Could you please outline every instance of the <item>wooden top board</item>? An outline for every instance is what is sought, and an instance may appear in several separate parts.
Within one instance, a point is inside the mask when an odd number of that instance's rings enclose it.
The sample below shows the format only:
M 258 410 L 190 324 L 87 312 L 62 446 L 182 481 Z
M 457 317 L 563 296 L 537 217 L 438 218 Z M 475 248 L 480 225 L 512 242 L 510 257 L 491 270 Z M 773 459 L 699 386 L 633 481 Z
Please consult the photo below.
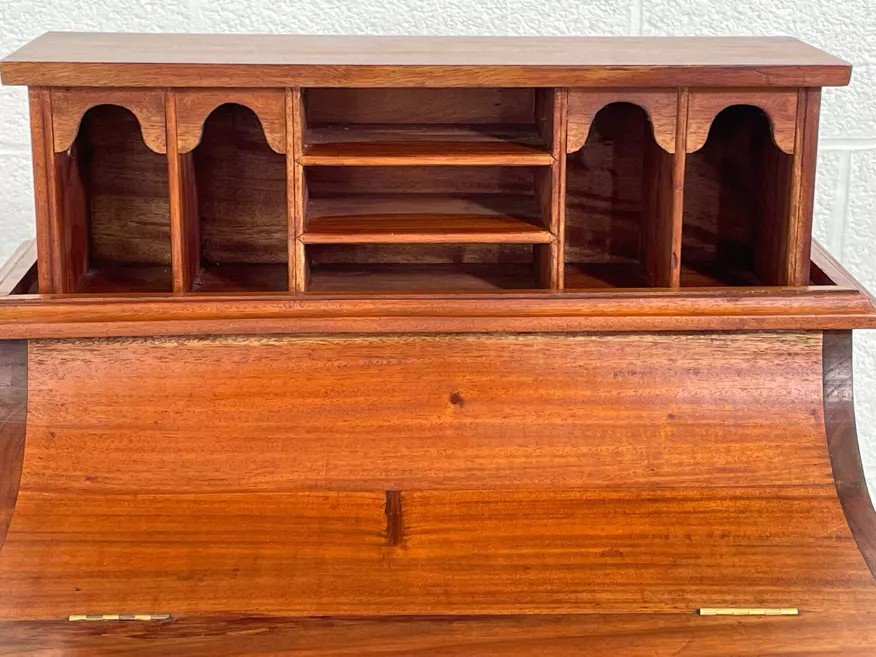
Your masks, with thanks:
M 791 37 L 450 37 L 143 34 L 48 32 L 1 61 L 2 83 L 35 86 L 183 86 L 187 87 L 346 86 L 653 86 L 838 86 L 848 84 L 851 68 L 848 63 Z

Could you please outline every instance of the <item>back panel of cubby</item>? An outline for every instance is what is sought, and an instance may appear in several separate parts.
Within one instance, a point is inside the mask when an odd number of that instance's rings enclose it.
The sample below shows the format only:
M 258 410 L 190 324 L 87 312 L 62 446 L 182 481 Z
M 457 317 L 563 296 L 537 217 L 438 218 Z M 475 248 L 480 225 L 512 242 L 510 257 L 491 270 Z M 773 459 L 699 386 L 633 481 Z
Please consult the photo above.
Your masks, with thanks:
M 170 265 L 171 259 L 167 164 L 165 156 L 151 151 L 143 141 L 139 123 L 134 115 L 122 108 L 113 106 L 99 106 L 88 111 L 83 118 L 74 147 L 79 159 L 78 166 L 81 181 L 87 198 L 89 259 L 93 263 L 141 263 Z M 70 186 L 74 182 L 68 177 L 60 186 Z
M 512 194 L 534 195 L 534 169 L 525 167 L 502 167 L 412 166 L 408 167 L 309 167 L 305 173 L 308 192 L 311 196 L 353 194 Z
M 328 123 L 403 124 L 532 124 L 534 120 L 535 90 L 524 88 L 316 88 L 305 90 L 303 96 L 307 123 L 312 125 Z
M 642 255 L 643 211 L 645 184 L 646 148 L 652 147 L 653 138 L 647 116 L 642 109 L 630 104 L 621 103 L 607 106 L 596 115 L 584 146 L 578 151 L 569 155 L 566 166 L 565 261 L 569 263 L 640 261 Z
M 239 105 L 220 106 L 206 120 L 201 141 L 193 154 L 196 179 L 201 242 L 201 258 L 206 262 L 229 263 L 284 263 L 287 259 L 286 165 L 284 156 L 273 151 L 268 145 L 258 118 L 252 111 Z
M 769 120 L 761 110 L 748 106 L 733 106 L 721 112 L 714 120 L 705 147 L 687 156 L 685 178 L 682 261 L 686 267 L 700 270 L 709 269 L 727 284 L 779 284 L 772 273 L 787 247 L 782 236 L 787 230 L 793 157 L 778 149 L 773 140 Z

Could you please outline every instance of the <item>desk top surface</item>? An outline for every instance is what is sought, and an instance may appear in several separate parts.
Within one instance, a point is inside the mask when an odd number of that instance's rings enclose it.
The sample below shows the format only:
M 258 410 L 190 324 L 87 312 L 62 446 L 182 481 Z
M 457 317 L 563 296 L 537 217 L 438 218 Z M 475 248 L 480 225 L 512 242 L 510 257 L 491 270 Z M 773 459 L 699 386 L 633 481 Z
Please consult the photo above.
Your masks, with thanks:
M 850 73 L 849 63 L 791 37 L 467 37 L 146 34 L 48 32 L 2 60 L 3 83 L 32 85 L 133 86 L 175 85 L 184 86 L 414 86 L 419 84 L 442 86 L 563 86 L 567 85 L 608 86 L 642 85 L 647 86 L 826 86 L 847 84 Z

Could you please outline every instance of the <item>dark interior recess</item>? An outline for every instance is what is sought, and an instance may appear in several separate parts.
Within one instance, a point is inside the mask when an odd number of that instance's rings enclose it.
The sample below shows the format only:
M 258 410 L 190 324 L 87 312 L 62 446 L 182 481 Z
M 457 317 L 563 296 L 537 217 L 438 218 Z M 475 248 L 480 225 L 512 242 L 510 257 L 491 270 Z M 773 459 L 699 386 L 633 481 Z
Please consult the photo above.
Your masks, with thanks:
M 285 155 L 274 152 L 268 145 L 260 121 L 253 111 L 240 105 L 226 104 L 213 111 L 205 122 L 201 141 L 193 152 L 200 242 L 200 270 L 192 290 L 203 292 L 240 291 L 279 291 L 288 289 L 288 233 Z
M 401 143 L 446 148 L 455 143 L 467 143 L 476 149 L 517 145 L 521 147 L 520 154 L 526 154 L 531 147 L 548 151 L 546 136 L 538 125 L 537 104 L 549 92 L 526 88 L 312 88 L 303 91 L 304 113 L 306 121 L 305 152 L 337 152 L 336 147 L 343 146 L 358 149 L 369 143 L 381 144 L 383 149 L 391 149 Z
M 171 290 L 171 255 L 167 164 L 165 155 L 153 152 L 145 145 L 138 120 L 129 110 L 117 106 L 103 105 L 92 108 L 83 116 L 77 136 L 69 150 L 56 155 L 61 210 L 66 224 L 65 237 L 71 245 L 70 252 L 83 259 L 72 265 L 82 272 L 75 289 L 80 292 L 166 292 Z
M 654 140 L 650 120 L 643 108 L 627 103 L 613 103 L 601 109 L 595 116 L 584 146 L 567 157 L 565 240 L 565 288 L 644 287 L 651 285 L 645 264 L 646 221 L 650 220 L 646 200 L 648 189 L 649 159 L 659 147 Z
M 479 232 L 496 221 L 547 230 L 537 180 L 544 172 L 536 168 L 510 167 L 314 167 L 306 170 L 307 206 L 305 237 L 317 222 L 323 231 L 334 223 L 349 227 L 348 240 L 355 240 L 358 233 L 391 222 L 398 227 L 393 234 L 422 231 L 451 222 L 461 231 Z M 546 245 L 518 244 L 474 244 L 460 239 L 460 244 L 391 244 L 377 240 L 371 244 L 308 244 L 306 251 L 310 275 L 308 289 L 325 291 L 347 289 L 380 291 L 419 290 L 529 289 L 538 287 L 533 270 L 534 253 Z
M 775 146 L 768 117 L 758 108 L 740 105 L 726 108 L 714 118 L 705 147 L 688 155 L 686 164 L 682 253 L 682 286 L 746 285 L 783 285 L 778 268 L 786 235 L 792 157 Z

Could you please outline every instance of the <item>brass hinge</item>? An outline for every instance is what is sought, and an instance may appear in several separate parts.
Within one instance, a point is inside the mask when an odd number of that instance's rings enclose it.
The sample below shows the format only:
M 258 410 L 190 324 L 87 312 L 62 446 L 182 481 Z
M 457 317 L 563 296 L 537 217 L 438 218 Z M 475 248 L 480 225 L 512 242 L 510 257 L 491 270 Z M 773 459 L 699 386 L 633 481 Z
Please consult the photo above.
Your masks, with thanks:
M 95 621 L 164 621 L 172 619 L 169 614 L 145 614 L 132 613 L 128 614 L 72 614 L 68 616 L 68 621 L 72 622 Z
M 798 616 L 800 611 L 796 608 L 700 608 L 697 613 L 701 616 Z

